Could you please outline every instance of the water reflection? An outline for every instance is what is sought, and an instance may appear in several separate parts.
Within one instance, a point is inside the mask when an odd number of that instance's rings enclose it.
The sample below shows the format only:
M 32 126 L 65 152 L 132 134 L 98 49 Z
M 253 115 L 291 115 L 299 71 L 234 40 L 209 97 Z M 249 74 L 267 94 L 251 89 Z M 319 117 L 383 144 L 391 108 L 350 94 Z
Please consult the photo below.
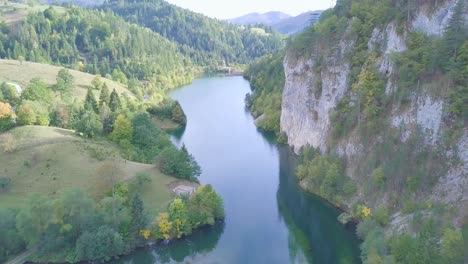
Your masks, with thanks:
M 130 256 L 125 257 L 121 260 L 112 262 L 118 264 L 143 264 L 166 263 L 179 263 L 190 260 L 195 261 L 213 250 L 216 246 L 224 230 L 224 222 L 218 222 L 213 226 L 207 227 L 194 231 L 193 234 L 186 238 L 172 241 L 169 244 L 159 243 L 153 247 L 137 250 Z
M 253 117 L 245 111 L 244 102 L 245 94 L 250 91 L 249 83 L 240 77 L 229 77 L 225 78 L 210 78 L 197 80 L 191 85 L 173 92 L 172 96 L 180 102 L 188 117 L 188 122 L 186 128 L 172 133 L 172 140 L 178 145 L 184 143 L 200 164 L 203 169 L 200 181 L 204 183 L 211 183 L 224 200 L 226 213 L 226 223 L 196 231 L 193 235 L 185 239 L 174 241 L 167 245 L 159 244 L 153 249 L 139 250 L 116 263 L 224 263 L 228 264 L 247 263 L 257 264 L 314 263 L 359 263 L 356 237 L 353 232 L 340 225 L 336 219 L 339 212 L 325 202 L 313 196 L 307 195 L 300 191 L 294 174 L 295 156 L 286 145 L 277 145 L 273 134 L 260 131 L 255 127 Z
M 290 248 L 291 259 L 297 259 L 297 248 L 301 249 L 304 255 L 299 257 L 304 257 L 310 263 L 360 263 L 359 259 L 355 253 L 358 252 L 358 244 L 354 232 L 354 228 L 342 226 L 336 219 L 340 212 L 318 197 L 306 194 L 300 190 L 294 172 L 297 162 L 297 158 L 288 146 L 279 146 L 280 168 L 280 180 L 277 195 L 278 208 L 290 232 L 290 235 L 294 236 L 294 243 Z M 295 261 L 291 261 L 291 263 L 302 263 Z M 349 243 L 349 241 L 354 241 L 354 243 Z

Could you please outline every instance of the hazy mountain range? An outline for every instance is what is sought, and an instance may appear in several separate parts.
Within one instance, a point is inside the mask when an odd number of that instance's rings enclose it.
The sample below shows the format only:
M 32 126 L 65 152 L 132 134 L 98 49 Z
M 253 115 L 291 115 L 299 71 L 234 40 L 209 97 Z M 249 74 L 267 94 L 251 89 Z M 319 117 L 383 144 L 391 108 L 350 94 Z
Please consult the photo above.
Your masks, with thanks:
M 311 24 L 316 23 L 318 20 L 322 11 L 309 11 L 301 14 L 297 16 L 291 16 L 287 14 L 281 12 L 275 11 L 264 13 L 263 14 L 255 13 L 251 13 L 240 17 L 229 19 L 227 21 L 234 24 L 244 25 L 259 24 L 265 24 L 270 26 L 277 31 L 284 34 L 294 34 L 299 32 Z

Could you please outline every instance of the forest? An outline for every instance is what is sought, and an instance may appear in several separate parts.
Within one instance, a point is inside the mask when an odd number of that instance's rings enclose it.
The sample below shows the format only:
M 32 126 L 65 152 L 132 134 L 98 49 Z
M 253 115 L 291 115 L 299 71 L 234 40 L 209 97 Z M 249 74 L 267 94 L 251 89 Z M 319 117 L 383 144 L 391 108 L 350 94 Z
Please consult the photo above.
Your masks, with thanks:
M 147 0 L 141 1 L 131 0 L 129 1 L 109 1 L 100 8 L 106 11 L 113 12 L 126 20 L 149 28 L 166 38 L 178 44 L 178 51 L 190 58 L 194 64 L 214 70 L 225 65 L 232 66 L 248 63 L 257 58 L 278 52 L 284 45 L 282 36 L 266 26 L 260 28 L 232 25 L 176 6 L 161 0 Z

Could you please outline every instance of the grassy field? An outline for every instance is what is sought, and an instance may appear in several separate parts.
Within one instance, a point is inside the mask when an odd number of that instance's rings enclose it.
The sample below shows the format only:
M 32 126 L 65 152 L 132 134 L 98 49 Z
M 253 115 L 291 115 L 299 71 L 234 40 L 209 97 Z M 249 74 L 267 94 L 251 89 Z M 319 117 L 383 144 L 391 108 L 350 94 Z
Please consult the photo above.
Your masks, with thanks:
M 95 198 L 100 198 L 106 190 L 102 188 L 102 179 L 97 172 L 101 167 L 111 164 L 118 169 L 115 174 L 118 181 L 132 181 L 137 173 L 146 172 L 151 176 L 151 183 L 145 185 L 140 193 L 145 203 L 153 216 L 158 212 L 165 209 L 174 196 L 170 189 L 178 180 L 160 173 L 153 165 L 144 164 L 126 161 L 119 157 L 118 150 L 112 144 L 106 141 L 91 141 L 74 135 L 73 131 L 50 127 L 27 126 L 16 128 L 7 133 L 0 135 L 0 146 L 5 140 L 5 135 L 10 134 L 15 140 L 15 150 L 7 153 L 0 147 L 0 176 L 6 176 L 12 179 L 11 189 L 6 192 L 0 193 L 0 207 L 21 208 L 25 203 L 31 193 L 42 193 L 54 198 L 66 189 L 81 188 L 85 189 Z
M 56 83 L 56 78 L 58 71 L 63 68 L 51 65 L 29 62 L 23 62 L 21 65 L 19 61 L 13 60 L 0 60 L 0 80 L 3 81 L 13 82 L 25 87 L 32 78 L 39 78 L 51 85 Z M 91 85 L 91 83 L 95 76 L 90 74 L 74 70 L 70 70 L 70 72 L 75 78 L 76 86 L 72 95 L 73 97 L 79 100 L 84 100 L 88 89 Z M 121 84 L 102 77 L 102 81 L 107 83 L 110 90 L 116 89 L 119 94 L 126 93 L 132 98 L 135 98 L 131 92 L 127 90 L 125 86 Z M 99 92 L 95 91 L 96 97 Z
M 46 5 L 35 4 L 31 6 L 24 4 L 18 3 L 14 3 L 10 1 L 1 1 L 0 6 L 0 21 L 2 20 L 9 24 L 17 23 L 23 20 L 27 16 L 29 12 L 42 12 L 50 6 Z M 55 10 L 60 13 L 65 12 L 65 8 L 61 7 L 55 6 Z

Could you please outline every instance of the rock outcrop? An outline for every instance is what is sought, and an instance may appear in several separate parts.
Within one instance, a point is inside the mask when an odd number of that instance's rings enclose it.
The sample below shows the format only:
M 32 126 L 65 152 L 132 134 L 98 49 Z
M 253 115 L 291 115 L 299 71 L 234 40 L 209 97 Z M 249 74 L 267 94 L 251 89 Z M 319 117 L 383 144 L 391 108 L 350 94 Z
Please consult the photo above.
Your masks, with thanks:
M 373 146 L 380 144 L 382 140 L 377 137 L 365 143 L 353 131 L 338 140 L 330 140 L 332 128 L 330 116 L 345 96 L 351 94 L 350 76 L 352 72 L 348 54 L 353 48 L 352 37 L 346 34 L 324 58 L 317 54 L 306 57 L 298 57 L 287 52 L 284 61 L 286 80 L 283 93 L 281 120 L 281 131 L 287 135 L 289 144 L 298 152 L 301 147 L 308 145 L 318 148 L 323 152 L 331 152 L 343 157 L 346 162 L 346 174 L 353 179 L 369 177 L 369 175 L 357 175 L 363 160 L 363 154 L 368 153 Z M 463 132 L 457 143 L 447 148 L 443 143 L 443 135 L 452 128 L 443 122 L 448 102 L 447 97 L 430 91 L 427 87 L 419 87 L 419 83 L 413 88 L 407 104 L 396 103 L 390 106 L 391 111 L 384 119 L 394 131 L 399 131 L 399 142 L 394 142 L 396 148 L 405 144 L 416 133 L 421 134 L 423 138 L 423 148 L 436 152 L 441 152 L 448 168 L 445 175 L 441 175 L 432 190 L 425 190 L 424 199 L 455 205 L 463 210 L 458 215 L 464 215 L 468 207 L 468 127 L 464 125 Z M 394 77 L 397 73 L 392 54 L 407 50 L 408 32 L 416 31 L 441 37 L 451 17 L 458 0 L 442 1 L 435 10 L 424 5 L 420 7 L 402 32 L 398 33 L 396 21 L 373 30 L 372 36 L 367 44 L 369 50 L 378 50 L 375 65 L 385 83 L 385 94 L 390 97 L 397 91 L 398 84 Z M 381 195 L 374 203 L 389 202 L 389 193 Z M 359 188 L 355 198 L 369 200 Z M 400 223 L 403 218 L 396 215 L 394 223 Z M 434 81 L 433 86 L 442 85 L 442 82 Z M 315 70 L 320 65 L 320 71 Z

